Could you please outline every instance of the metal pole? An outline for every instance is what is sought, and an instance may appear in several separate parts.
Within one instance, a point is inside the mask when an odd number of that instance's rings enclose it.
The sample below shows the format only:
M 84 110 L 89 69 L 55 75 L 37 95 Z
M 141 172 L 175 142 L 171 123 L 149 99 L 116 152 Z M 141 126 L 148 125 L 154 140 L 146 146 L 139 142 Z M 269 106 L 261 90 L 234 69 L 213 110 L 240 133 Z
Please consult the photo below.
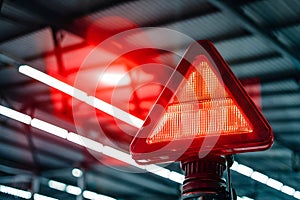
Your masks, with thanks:
M 78 187 L 80 188 L 82 192 L 78 195 L 76 196 L 76 200 L 83 200 L 83 193 L 82 193 L 84 190 L 86 185 L 85 178 L 85 173 L 81 168 L 82 174 L 82 176 L 78 177 L 77 182 Z
M 210 155 L 206 157 L 201 159 L 197 156 L 188 158 L 181 162 L 183 170 L 185 171 L 185 179 L 183 184 L 182 199 L 185 200 L 231 200 L 231 195 L 226 189 L 226 182 L 223 177 L 224 171 L 226 168 L 226 159 L 224 156 L 214 155 Z

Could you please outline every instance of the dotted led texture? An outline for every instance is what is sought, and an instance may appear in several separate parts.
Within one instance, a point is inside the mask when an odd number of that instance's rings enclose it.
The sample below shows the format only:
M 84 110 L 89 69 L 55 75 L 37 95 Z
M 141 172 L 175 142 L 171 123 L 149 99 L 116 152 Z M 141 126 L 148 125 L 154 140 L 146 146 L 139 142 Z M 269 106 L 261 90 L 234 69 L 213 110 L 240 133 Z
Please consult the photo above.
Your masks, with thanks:
M 175 100 L 167 106 L 166 111 L 160 120 L 153 132 L 147 140 L 148 144 L 184 139 L 190 139 L 200 137 L 248 133 L 253 132 L 253 129 L 245 115 L 241 112 L 239 108 L 226 90 L 223 84 L 219 80 L 213 70 L 212 70 L 208 61 L 198 61 L 192 64 L 198 68 L 189 74 L 187 80 L 177 91 Z

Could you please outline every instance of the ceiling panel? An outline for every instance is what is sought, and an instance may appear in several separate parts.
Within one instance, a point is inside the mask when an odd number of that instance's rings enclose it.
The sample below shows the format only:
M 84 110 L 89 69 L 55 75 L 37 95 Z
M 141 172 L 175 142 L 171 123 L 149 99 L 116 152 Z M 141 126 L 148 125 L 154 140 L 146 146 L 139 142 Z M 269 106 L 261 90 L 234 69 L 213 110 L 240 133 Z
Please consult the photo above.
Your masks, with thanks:
M 138 48 L 146 44 L 153 48 L 160 48 L 155 54 L 139 54 L 131 59 L 130 70 L 151 59 L 147 69 L 151 69 L 153 62 L 162 64 L 174 68 L 190 43 L 194 40 L 208 39 L 212 40 L 237 77 L 241 79 L 254 97 L 259 99 L 263 113 L 272 126 L 275 136 L 275 144 L 269 151 L 247 153 L 235 156 L 235 160 L 300 191 L 299 157 L 300 153 L 300 88 L 299 84 L 300 76 L 300 56 L 297 52 L 300 48 L 300 15 L 299 11 L 300 2 L 296 0 L 282 1 L 262 0 L 238 1 L 226 0 L 222 1 L 198 0 L 183 1 L 179 0 L 169 1 L 152 0 L 128 1 L 78 1 L 48 1 L 36 0 L 29 3 L 19 0 L 5 0 L 1 2 L 0 25 L 0 100 L 1 104 L 74 132 L 128 152 L 130 142 L 137 129 L 124 123 L 117 127 L 114 118 L 102 113 L 93 118 L 90 114 L 95 110 L 84 102 L 74 102 L 76 106 L 72 107 L 68 104 L 72 99 L 49 87 L 18 72 L 18 64 L 25 63 L 43 72 L 59 76 L 62 80 L 72 84 L 76 78 L 79 67 L 86 65 L 88 70 L 79 72 L 84 76 L 76 86 L 88 93 L 95 80 L 104 69 L 106 63 L 114 59 L 119 50 L 126 47 Z M 54 190 L 48 187 L 48 180 L 52 179 L 73 185 L 83 184 L 86 189 L 97 193 L 111 196 L 119 200 L 160 199 L 180 199 L 181 185 L 173 181 L 137 168 L 96 151 L 88 151 L 82 146 L 4 117 L 0 115 L 0 175 L 13 176 L 20 173 L 20 169 L 29 168 L 29 172 L 37 174 L 40 181 L 39 193 L 60 199 L 77 199 L 65 191 Z M 239 196 L 246 196 L 254 200 L 297 199 L 278 190 L 273 189 L 233 170 L 232 175 L 233 183 Z M 149 99 L 159 95 L 153 91 L 130 93 L 141 85 L 139 81 L 147 76 L 146 70 L 138 76 L 131 77 L 131 84 L 115 90 L 120 92 L 113 104 L 123 110 L 129 106 L 144 108 L 135 113 L 146 112 L 152 105 Z M 121 40 L 115 40 L 106 48 L 94 50 L 104 40 L 129 30 Z M 111 100 L 111 90 L 113 86 L 97 88 L 97 97 L 104 100 Z M 78 167 L 86 173 L 84 178 L 76 178 L 70 174 L 73 167 Z M 154 80 L 167 80 L 171 74 L 157 69 Z M 163 166 L 170 170 L 182 173 L 178 163 Z M 32 190 L 31 182 L 23 185 L 25 189 Z M 127 96 L 135 96 L 136 100 L 129 103 Z M 74 123 L 77 114 L 81 119 Z M 16 181 L 9 185 L 18 187 Z M 133 31 L 132 28 L 144 28 Z M 163 34 L 161 30 L 170 30 Z

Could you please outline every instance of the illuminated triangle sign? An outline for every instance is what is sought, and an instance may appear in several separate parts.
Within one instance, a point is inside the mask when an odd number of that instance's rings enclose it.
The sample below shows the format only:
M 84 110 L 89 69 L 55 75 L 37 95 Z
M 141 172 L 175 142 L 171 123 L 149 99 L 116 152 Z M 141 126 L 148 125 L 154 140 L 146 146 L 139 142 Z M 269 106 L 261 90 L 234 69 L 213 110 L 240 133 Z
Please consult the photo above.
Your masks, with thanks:
M 180 160 L 188 156 L 196 155 L 200 153 L 211 154 L 218 154 L 222 155 L 262 150 L 269 148 L 274 140 L 270 126 L 263 116 L 248 96 L 239 82 L 215 48 L 209 41 L 200 41 L 191 45 L 166 85 L 160 96 L 148 115 L 142 128 L 141 128 L 131 144 L 131 152 L 134 159 L 139 163 L 156 163 Z

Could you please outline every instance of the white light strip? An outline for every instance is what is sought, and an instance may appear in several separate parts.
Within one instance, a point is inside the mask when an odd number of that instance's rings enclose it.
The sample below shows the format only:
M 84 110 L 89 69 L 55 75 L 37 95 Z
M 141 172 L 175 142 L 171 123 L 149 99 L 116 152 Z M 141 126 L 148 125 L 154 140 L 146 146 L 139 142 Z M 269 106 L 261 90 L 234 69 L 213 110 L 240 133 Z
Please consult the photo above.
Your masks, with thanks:
M 39 129 L 49 133 L 60 137 L 66 139 L 68 134 L 68 131 L 64 129 L 49 123 L 35 118 L 31 120 L 31 126 Z
M 274 179 L 270 178 L 269 178 L 266 184 L 271 187 L 275 189 L 280 191 L 283 185 L 284 184 Z
M 95 97 L 89 97 L 86 103 L 92 106 L 97 109 L 102 111 L 114 117 L 135 127 L 140 128 L 141 128 L 144 122 L 144 121 L 122 110 Z
M 300 199 L 300 191 L 297 191 L 295 192 L 293 197 L 297 199 Z
M 19 69 L 19 72 L 30 77 L 43 83 L 49 86 L 57 89 L 65 93 L 82 101 L 83 101 L 86 99 L 87 95 L 86 93 L 67 84 L 49 75 L 27 65 L 20 65 L 18 71 Z
M 145 169 L 146 169 L 146 171 L 153 173 L 157 175 L 168 179 L 170 177 L 171 171 L 168 169 L 161 167 L 160 166 L 151 164 L 152 165 L 147 165 Z
M 70 194 L 76 195 L 76 196 L 80 194 L 81 194 L 82 191 L 80 190 L 82 189 L 76 186 L 68 185 L 66 188 L 66 192 Z
M 91 150 L 101 153 L 103 152 L 103 150 L 104 146 L 100 143 L 90 139 L 77 134 L 72 132 L 70 132 L 67 137 L 67 141 L 68 140 L 72 142 L 82 146 L 90 149 Z
M 55 198 L 54 198 L 39 194 L 35 193 L 34 196 L 34 200 L 59 200 Z
M 18 189 L 2 185 L 0 185 L 0 192 L 8 194 L 19 197 L 26 199 L 30 199 L 32 196 L 31 192 Z
M 19 72 L 30 77 L 43 83 L 44 83 L 49 86 L 57 89 L 64 93 L 65 93 L 98 109 L 114 117 L 135 127 L 140 128 L 141 128 L 144 122 L 144 121 L 138 118 L 133 115 L 118 108 L 95 97 L 91 97 L 91 96 L 88 97 L 86 93 L 51 76 L 47 74 L 33 68 L 27 65 L 20 65 L 19 68 Z
M 67 185 L 63 183 L 57 181 L 51 180 L 48 181 L 48 186 L 53 189 L 59 190 L 60 191 L 64 191 L 68 192 L 68 193 L 76 196 L 80 194 L 81 194 L 81 190 L 79 187 L 70 185 Z M 96 200 L 115 200 L 114 198 L 104 195 L 93 192 L 86 190 L 84 191 L 83 192 L 83 197 L 87 199 Z
M 0 114 L 4 115 L 5 116 L 18 121 L 29 125 L 31 121 L 31 117 L 27 115 L 14 110 L 3 106 L 1 104 L 0 106 Z
M 269 177 L 259 172 L 255 171 L 254 171 L 251 176 L 251 178 L 255 180 L 264 184 L 266 184 L 269 178 Z
M 82 170 L 78 169 L 79 168 L 76 168 L 72 169 L 72 174 L 73 176 L 78 178 L 82 176 L 83 174 Z
M 178 183 L 182 184 L 184 180 L 185 176 L 184 175 L 174 171 L 171 171 L 169 178 L 171 180 Z
M 239 164 L 236 170 L 238 172 L 241 174 L 242 174 L 246 176 L 251 176 L 253 172 L 253 170 L 247 166 L 240 164 Z
M 67 185 L 63 183 L 57 181 L 51 180 L 48 181 L 48 186 L 53 189 L 55 189 L 61 191 L 65 191 Z
M 83 196 L 84 198 L 93 200 L 97 198 L 98 194 L 97 193 L 85 190 L 83 193 Z
M 131 155 L 128 154 L 114 148 L 108 146 L 104 146 L 103 153 L 104 154 L 108 156 L 116 159 L 131 165 L 141 169 L 146 169 L 146 166 L 143 166 L 138 164 L 132 159 Z
M 94 200 L 116 200 L 116 199 L 105 195 L 97 194 L 97 193 L 86 190 L 83 193 L 83 197 L 87 199 Z
M 178 183 L 182 184 L 184 179 L 184 175 L 174 171 L 170 171 L 157 165 L 151 165 L 145 166 L 139 165 L 132 159 L 130 155 L 121 151 L 108 146 L 104 146 L 100 143 L 72 132 L 67 132 L 66 130 L 49 123 L 33 118 L 30 124 L 33 126 L 42 122 L 42 124 L 46 124 L 48 128 L 53 128 L 58 130 L 62 130 L 63 134 L 59 136 L 66 139 L 69 141 L 80 145 L 95 151 L 100 152 L 108 156 L 116 159 L 136 167 L 148 171 L 152 173 L 171 180 Z M 280 182 L 274 179 L 270 178 L 263 174 L 259 172 L 255 171 L 249 167 L 241 164 L 235 161 L 232 166 L 231 169 L 262 183 L 280 191 L 297 199 L 300 199 L 300 191 L 296 191 L 295 189 Z M 69 186 L 68 192 L 72 192 L 76 195 L 81 192 L 70 189 L 76 186 Z M 53 133 L 51 132 L 43 126 L 40 129 L 51 133 L 56 135 L 57 132 Z M 68 186 L 66 186 L 67 191 Z M 1 186 L 0 191 L 1 193 Z
M 284 185 L 283 187 L 282 185 L 281 191 L 284 193 L 289 194 L 287 195 L 293 196 L 295 193 L 295 189 L 291 187 Z
M 239 163 L 235 161 L 230 169 L 244 175 L 249 177 L 259 182 L 282 192 L 288 195 L 292 196 L 297 199 L 300 199 L 300 191 L 297 191 L 293 188 L 289 186 L 285 185 L 281 182 L 267 176 L 259 172 L 255 171 L 251 168 L 247 166 L 240 164 Z
M 237 200 L 254 200 L 254 199 L 244 196 L 240 197 L 237 197 Z

